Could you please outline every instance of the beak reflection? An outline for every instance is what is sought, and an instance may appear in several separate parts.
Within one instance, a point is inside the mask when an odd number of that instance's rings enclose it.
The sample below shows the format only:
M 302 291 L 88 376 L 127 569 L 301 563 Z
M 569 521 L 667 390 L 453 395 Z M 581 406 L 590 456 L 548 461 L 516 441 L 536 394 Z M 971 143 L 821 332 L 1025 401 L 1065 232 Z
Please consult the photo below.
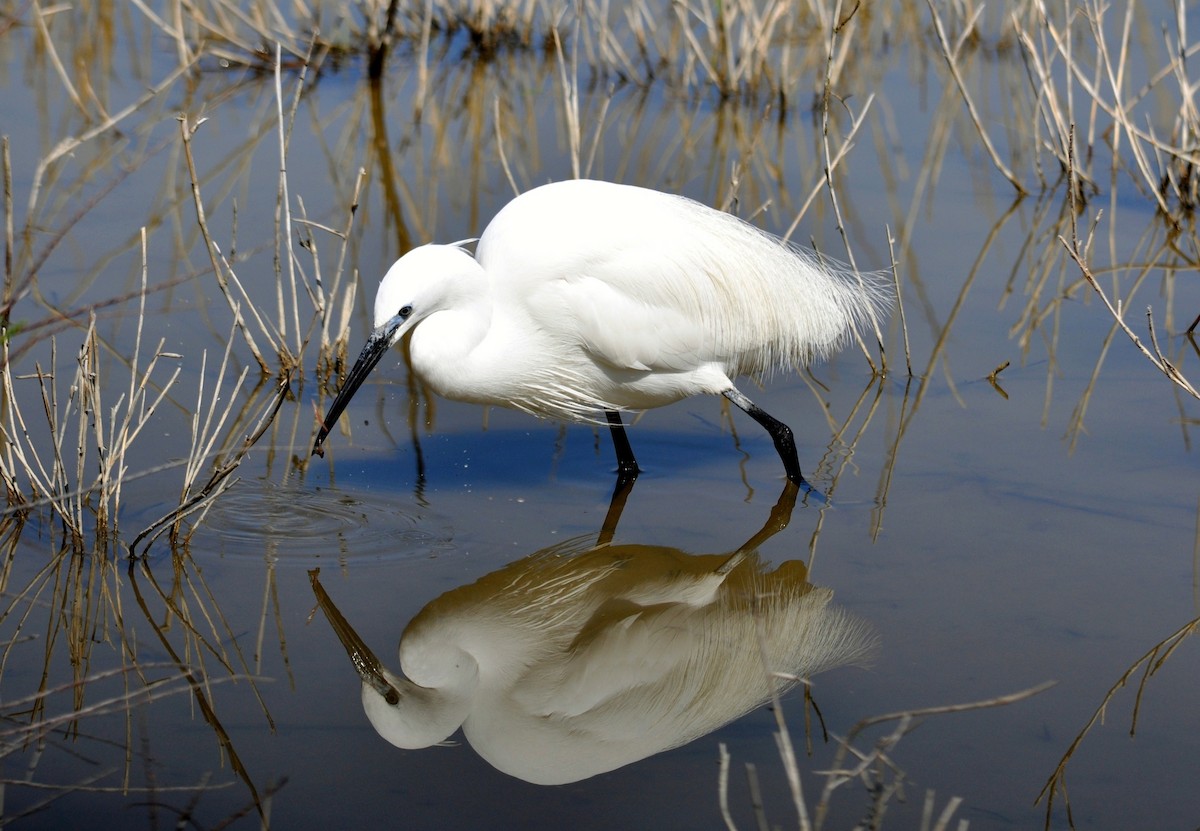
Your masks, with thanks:
M 400 702 L 400 694 L 382 673 L 380 661 L 336 607 L 321 584 L 318 577 L 319 569 L 309 570 L 310 579 L 317 602 L 351 659 L 361 679 L 370 686 L 392 706 Z
M 789 483 L 764 527 L 732 554 L 692 554 L 670 547 L 577 537 L 534 553 L 430 601 L 407 626 L 400 640 L 400 675 L 384 669 L 331 604 L 313 575 L 313 590 L 364 681 L 363 708 L 376 731 L 391 744 L 410 749 L 439 743 L 459 729 L 476 752 L 496 769 L 531 783 L 550 785 L 577 781 L 620 767 L 707 735 L 818 673 L 868 659 L 875 647 L 872 627 L 832 603 L 832 590 L 811 583 L 805 562 L 793 560 L 773 566 L 759 556 L 757 546 L 785 526 L 799 488 Z

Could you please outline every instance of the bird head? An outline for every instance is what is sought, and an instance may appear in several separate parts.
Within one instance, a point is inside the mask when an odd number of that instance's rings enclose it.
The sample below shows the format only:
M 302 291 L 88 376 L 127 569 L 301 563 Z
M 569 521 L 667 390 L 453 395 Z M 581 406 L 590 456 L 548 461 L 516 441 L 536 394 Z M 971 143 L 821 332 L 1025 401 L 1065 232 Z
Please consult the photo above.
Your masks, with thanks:
M 470 655 L 457 648 L 420 652 L 412 656 L 426 686 L 393 673 L 384 667 L 369 647 L 332 602 L 319 580 L 319 570 L 308 572 L 317 602 L 346 651 L 362 681 L 362 702 L 364 710 L 376 731 L 393 745 L 406 749 L 417 749 L 443 742 L 463 724 L 471 710 L 479 676 L 477 663 Z
M 394 263 L 384 276 L 376 295 L 374 313 L 374 328 L 323 420 L 313 446 L 313 455 L 323 455 L 322 443 L 357 390 L 384 355 L 423 319 L 434 313 L 451 307 L 468 293 L 474 277 L 482 273 L 478 262 L 461 246 L 473 240 L 468 240 L 450 245 L 425 245 L 411 250 Z
M 445 741 L 464 723 L 471 710 L 473 700 L 471 694 L 456 687 L 444 689 L 422 687 L 381 667 L 378 678 L 384 681 L 398 695 L 395 701 L 377 691 L 375 681 L 363 679 L 362 702 L 364 711 L 376 732 L 391 744 L 402 749 L 418 749 L 432 746 Z

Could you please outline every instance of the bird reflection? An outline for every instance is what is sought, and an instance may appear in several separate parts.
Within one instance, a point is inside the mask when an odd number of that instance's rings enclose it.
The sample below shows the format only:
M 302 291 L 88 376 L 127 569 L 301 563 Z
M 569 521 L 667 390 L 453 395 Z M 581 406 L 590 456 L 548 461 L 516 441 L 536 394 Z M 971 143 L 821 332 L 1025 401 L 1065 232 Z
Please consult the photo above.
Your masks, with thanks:
M 753 710 L 771 696 L 820 671 L 866 659 L 875 640 L 868 625 L 831 604 L 832 591 L 810 584 L 804 563 L 790 560 L 771 570 L 758 556 L 755 547 L 786 525 L 798 490 L 789 484 L 764 527 L 733 554 L 694 555 L 666 546 L 621 544 L 578 538 L 544 549 L 433 600 L 407 625 L 398 648 L 403 677 L 385 669 L 329 599 L 315 570 L 309 573 L 317 600 L 363 678 L 362 703 L 373 726 L 387 741 L 401 748 L 423 748 L 445 740 L 460 727 L 473 748 L 496 769 L 535 784 L 559 784 L 587 778 L 689 742 Z

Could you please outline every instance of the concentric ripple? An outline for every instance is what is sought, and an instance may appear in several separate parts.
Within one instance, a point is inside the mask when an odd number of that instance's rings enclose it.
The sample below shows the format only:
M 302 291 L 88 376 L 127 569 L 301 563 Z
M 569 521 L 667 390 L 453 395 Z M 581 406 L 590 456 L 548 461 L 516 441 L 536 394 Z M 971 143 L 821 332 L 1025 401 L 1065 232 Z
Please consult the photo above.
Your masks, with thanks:
M 396 494 L 374 495 L 321 488 L 304 489 L 265 480 L 243 480 L 214 504 L 192 544 L 193 555 L 209 552 L 225 557 L 249 557 L 310 566 L 351 559 L 386 560 L 425 558 L 453 549 L 451 526 L 447 519 L 398 499 Z

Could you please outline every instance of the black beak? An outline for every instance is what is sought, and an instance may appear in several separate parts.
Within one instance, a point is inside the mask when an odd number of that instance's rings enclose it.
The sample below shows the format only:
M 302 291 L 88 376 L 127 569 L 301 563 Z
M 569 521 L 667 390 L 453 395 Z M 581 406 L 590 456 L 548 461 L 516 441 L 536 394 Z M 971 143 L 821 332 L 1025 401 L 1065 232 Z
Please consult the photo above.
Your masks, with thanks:
M 311 583 L 318 604 L 349 655 L 357 671 L 364 683 L 368 684 L 390 704 L 395 706 L 400 700 L 400 694 L 382 673 L 382 666 L 377 658 L 332 602 L 319 580 L 319 569 L 311 569 L 309 573 Z
M 394 327 L 388 326 L 375 331 L 371 335 L 326 414 L 318 431 L 311 454 L 323 457 L 324 453 L 322 446 L 327 436 L 355 393 L 391 346 Z

